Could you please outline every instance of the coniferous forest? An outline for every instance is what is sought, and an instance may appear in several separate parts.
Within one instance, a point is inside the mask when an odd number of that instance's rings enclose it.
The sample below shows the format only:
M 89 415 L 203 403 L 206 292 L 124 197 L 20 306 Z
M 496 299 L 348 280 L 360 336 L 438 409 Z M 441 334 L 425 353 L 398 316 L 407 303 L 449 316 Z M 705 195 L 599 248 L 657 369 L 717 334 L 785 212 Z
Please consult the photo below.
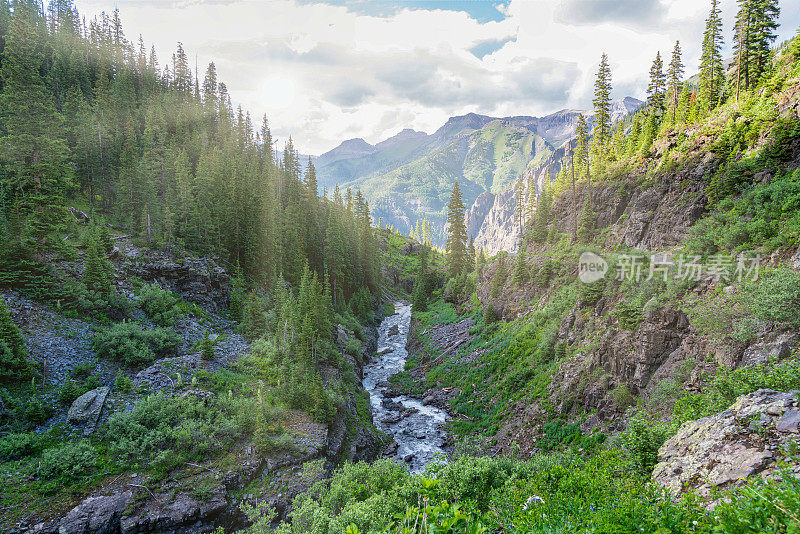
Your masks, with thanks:
M 687 66 L 689 43 L 674 41 L 641 68 L 644 99 L 614 100 L 617 62 L 597 43 L 587 110 L 564 109 L 546 117 L 453 116 L 433 135 L 409 130 L 373 145 L 355 138 L 320 156 L 302 156 L 291 139 L 277 147 L 267 117 L 252 118 L 210 63 L 201 69 L 179 39 L 169 61 L 141 37 L 127 34 L 119 9 L 87 19 L 70 0 L 0 0 L 0 531 L 18 534 L 251 533 L 671 533 L 792 534 L 800 530 L 800 321 L 800 35 L 779 41 L 781 13 L 796 8 L 790 0 L 738 0 L 732 27 L 725 27 L 721 1 L 708 0 L 693 73 Z M 394 202 L 411 195 L 420 217 L 414 220 Z M 546 125 L 554 119 L 566 133 L 554 137 Z M 381 214 L 411 229 L 403 236 Z M 487 191 L 475 184 L 490 175 Z

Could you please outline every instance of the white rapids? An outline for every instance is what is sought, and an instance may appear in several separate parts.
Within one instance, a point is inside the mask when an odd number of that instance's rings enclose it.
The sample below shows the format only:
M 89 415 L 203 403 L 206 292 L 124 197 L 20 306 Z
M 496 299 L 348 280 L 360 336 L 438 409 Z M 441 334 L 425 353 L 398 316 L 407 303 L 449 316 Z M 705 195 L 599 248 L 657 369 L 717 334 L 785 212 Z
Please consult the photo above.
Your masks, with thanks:
M 393 457 L 408 464 L 412 472 L 420 473 L 427 464 L 437 460 L 444 461 L 443 447 L 445 439 L 445 432 L 441 426 L 447 419 L 446 413 L 432 405 L 424 406 L 420 401 L 403 395 L 393 398 L 389 398 L 385 396 L 389 378 L 403 370 L 407 355 L 406 346 L 411 320 L 411 306 L 400 302 L 395 302 L 395 314 L 385 318 L 380 325 L 377 355 L 364 369 L 363 387 L 369 392 L 375 425 L 392 438 L 398 445 Z M 412 414 L 406 411 L 410 409 L 418 410 Z

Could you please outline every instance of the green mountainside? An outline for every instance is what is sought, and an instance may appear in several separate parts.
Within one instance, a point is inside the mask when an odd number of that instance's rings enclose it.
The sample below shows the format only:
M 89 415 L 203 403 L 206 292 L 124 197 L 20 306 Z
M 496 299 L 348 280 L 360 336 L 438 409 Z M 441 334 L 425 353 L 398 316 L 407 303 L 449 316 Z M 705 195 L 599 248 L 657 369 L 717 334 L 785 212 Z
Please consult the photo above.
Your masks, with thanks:
M 433 240 L 436 244 L 444 243 L 444 205 L 455 181 L 461 182 L 465 204 L 468 208 L 482 192 L 498 194 L 521 176 L 527 170 L 534 171 L 568 138 L 573 135 L 579 112 L 564 110 L 545 117 L 510 117 L 502 119 L 473 114 L 453 118 L 431 135 L 408 130 L 373 146 L 360 139 L 350 140 L 314 160 L 321 186 L 360 189 L 373 206 L 372 217 L 407 234 L 419 220 L 426 219 L 432 224 Z M 614 119 L 619 120 L 636 110 L 641 103 L 630 97 L 614 103 Z M 591 124 L 591 112 L 584 112 Z

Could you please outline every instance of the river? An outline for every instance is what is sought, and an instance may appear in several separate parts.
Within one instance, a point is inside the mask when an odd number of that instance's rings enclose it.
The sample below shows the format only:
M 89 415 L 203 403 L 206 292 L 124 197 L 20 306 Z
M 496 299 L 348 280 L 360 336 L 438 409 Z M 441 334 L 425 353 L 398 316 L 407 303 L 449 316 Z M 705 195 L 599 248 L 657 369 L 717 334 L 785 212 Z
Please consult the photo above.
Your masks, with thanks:
M 411 471 L 415 473 L 421 472 L 427 464 L 435 460 L 437 455 L 442 454 L 445 435 L 442 425 L 447 419 L 446 413 L 431 405 L 425 406 L 419 400 L 403 395 L 392 398 L 385 396 L 390 387 L 389 378 L 403 370 L 407 355 L 406 346 L 411 320 L 411 306 L 401 302 L 395 302 L 395 314 L 385 318 L 380 325 L 377 356 L 364 368 L 363 385 L 370 397 L 375 425 L 393 439 L 398 446 L 392 455 L 397 459 L 408 464 Z

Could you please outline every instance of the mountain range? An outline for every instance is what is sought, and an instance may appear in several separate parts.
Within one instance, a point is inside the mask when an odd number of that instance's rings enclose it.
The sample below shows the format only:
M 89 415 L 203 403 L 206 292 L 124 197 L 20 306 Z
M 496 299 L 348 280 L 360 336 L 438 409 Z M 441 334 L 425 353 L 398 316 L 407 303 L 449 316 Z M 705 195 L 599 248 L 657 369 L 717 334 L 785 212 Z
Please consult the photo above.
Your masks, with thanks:
M 472 113 L 451 118 L 432 134 L 406 129 L 379 143 L 371 144 L 360 138 L 346 140 L 335 148 L 313 159 L 320 186 L 331 189 L 335 186 L 360 189 L 371 205 L 374 218 L 407 234 L 419 219 L 426 218 L 432 223 L 434 244 L 444 243 L 446 207 L 454 182 L 459 181 L 467 211 L 468 230 L 477 243 L 491 252 L 502 249 L 512 250 L 514 246 L 513 229 L 508 222 L 509 199 L 516 179 L 525 172 L 537 177 L 548 169 L 557 173 L 565 142 L 574 137 L 579 115 L 583 113 L 591 129 L 594 112 L 565 109 L 542 117 L 526 116 L 494 117 Z M 641 107 L 641 101 L 630 96 L 613 102 L 612 121 L 619 121 Z

